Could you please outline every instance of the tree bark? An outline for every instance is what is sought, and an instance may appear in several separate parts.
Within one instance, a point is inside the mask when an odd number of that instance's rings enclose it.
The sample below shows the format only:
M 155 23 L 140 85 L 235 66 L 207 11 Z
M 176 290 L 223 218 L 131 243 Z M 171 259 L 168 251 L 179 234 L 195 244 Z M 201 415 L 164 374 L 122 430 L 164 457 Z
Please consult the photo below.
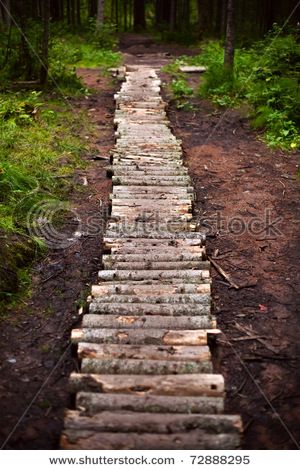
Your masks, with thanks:
M 104 19 L 104 0 L 98 0 L 97 11 L 97 25 L 99 26 L 103 25 Z
M 170 28 L 172 32 L 174 32 L 176 28 L 177 18 L 177 0 L 171 0 L 170 15 Z
M 225 41 L 224 60 L 224 67 L 226 71 L 232 73 L 234 64 L 234 41 L 235 33 L 234 10 L 235 4 L 234 0 L 228 0 L 227 7 L 227 18 L 226 37 Z

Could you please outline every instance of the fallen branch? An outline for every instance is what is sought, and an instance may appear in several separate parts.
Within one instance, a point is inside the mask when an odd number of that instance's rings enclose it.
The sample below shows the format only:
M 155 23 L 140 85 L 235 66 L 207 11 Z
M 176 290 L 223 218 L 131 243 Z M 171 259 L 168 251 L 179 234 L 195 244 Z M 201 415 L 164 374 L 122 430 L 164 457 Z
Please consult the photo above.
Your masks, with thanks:
M 217 264 L 212 258 L 208 256 L 208 259 L 217 271 L 220 274 L 225 278 L 230 285 L 232 287 L 236 289 L 236 290 L 240 289 L 240 285 L 239 287 L 235 282 L 231 280 L 230 276 L 224 271 L 222 267 Z
M 263 339 L 259 336 L 252 330 L 242 326 L 235 322 L 234 327 L 238 330 L 246 334 L 250 339 L 251 336 L 251 339 L 255 339 L 267 349 L 274 353 L 274 354 L 278 354 L 280 351 L 276 348 L 274 347 L 265 340 Z

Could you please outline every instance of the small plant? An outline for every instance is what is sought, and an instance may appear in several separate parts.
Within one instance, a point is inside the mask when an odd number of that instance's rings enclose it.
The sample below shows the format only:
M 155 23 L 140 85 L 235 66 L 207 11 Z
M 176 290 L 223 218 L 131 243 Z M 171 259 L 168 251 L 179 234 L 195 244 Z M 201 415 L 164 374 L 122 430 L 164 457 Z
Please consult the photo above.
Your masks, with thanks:
M 171 85 L 172 92 L 175 99 L 177 109 L 185 109 L 189 106 L 190 106 L 189 100 L 186 99 L 189 98 L 193 95 L 193 89 L 187 85 L 187 83 L 185 79 L 181 78 L 176 78 L 178 79 L 173 79 Z

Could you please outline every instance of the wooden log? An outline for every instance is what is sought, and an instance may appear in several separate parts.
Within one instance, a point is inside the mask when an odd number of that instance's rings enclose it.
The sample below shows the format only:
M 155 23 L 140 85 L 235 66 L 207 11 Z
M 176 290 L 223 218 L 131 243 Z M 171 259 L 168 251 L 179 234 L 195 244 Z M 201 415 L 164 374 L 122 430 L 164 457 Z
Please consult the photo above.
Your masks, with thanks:
M 207 450 L 213 450 L 226 449 L 230 450 L 239 448 L 240 442 L 240 437 L 237 433 L 213 435 L 204 431 L 194 430 L 183 433 L 166 434 L 128 433 L 104 433 L 92 431 L 80 430 L 65 430 L 61 439 L 61 448 L 71 450 L 75 449 L 90 450 L 142 450 L 146 449 L 151 450 L 192 450 L 196 449 Z
M 208 270 L 201 270 L 191 269 L 189 270 L 139 270 L 141 271 L 111 270 L 99 271 L 98 277 L 100 281 L 135 280 L 147 280 L 145 279 L 159 280 L 178 279 L 187 280 L 191 283 L 197 282 L 201 279 L 210 279 L 210 274 Z
M 176 172 L 176 174 L 188 175 L 188 170 L 183 164 L 162 162 L 160 165 L 154 164 L 142 163 L 131 160 L 132 161 L 116 162 L 112 165 L 105 167 L 106 171 L 119 172 L 126 172 L 131 174 L 132 171 L 145 172 L 149 172 L 150 170 L 154 174 L 160 174 L 158 175 Z
M 181 304 L 179 305 L 185 304 L 210 305 L 211 301 L 211 295 L 206 293 L 198 294 L 185 294 L 159 295 L 149 293 L 145 295 L 128 295 L 118 294 L 104 295 L 100 297 L 95 298 L 94 300 L 97 304 L 108 303 L 120 303 L 141 304 L 139 303 L 148 304 Z
M 174 233 L 170 232 L 157 232 L 153 231 L 155 232 L 150 232 L 146 234 L 142 238 L 148 239 L 161 240 L 172 240 L 177 241 L 182 240 L 185 244 L 189 244 L 188 240 L 195 240 L 200 243 L 204 242 L 206 237 L 204 232 L 181 232 L 183 233 L 177 232 Z M 141 238 L 137 230 L 129 234 L 128 238 Z M 109 231 L 107 232 L 106 238 L 110 238 Z M 143 241 L 139 240 L 139 244 L 144 243 Z M 174 242 L 173 244 L 172 246 L 174 246 Z
M 122 295 L 146 295 L 150 294 L 157 295 L 192 294 L 210 294 L 210 290 L 211 288 L 210 284 L 177 284 L 159 284 L 149 285 L 121 284 L 107 285 L 105 282 L 100 285 L 96 285 L 92 286 L 91 295 L 94 297 L 99 297 L 107 295 L 117 294 Z
M 183 66 L 183 65 L 179 67 L 179 69 L 180 71 L 186 73 L 202 73 L 206 71 L 208 69 L 204 66 Z
M 142 270 L 178 270 L 199 269 L 204 270 L 203 266 L 204 262 L 196 261 L 187 261 L 189 260 L 181 261 L 154 261 L 136 262 L 130 261 L 126 262 L 114 261 L 106 259 L 103 262 L 104 269 L 110 269 L 127 270 L 127 271 L 131 270 L 135 271 Z
M 191 430 L 203 430 L 210 434 L 219 434 L 224 433 L 228 434 L 235 433 L 240 434 L 242 427 L 240 416 L 215 415 L 191 414 L 167 414 L 162 415 L 158 413 L 117 413 L 106 411 L 97 414 L 91 417 L 82 414 L 76 410 L 68 410 L 65 416 L 65 427 L 69 430 L 89 430 L 99 432 L 115 432 L 128 433 L 132 432 L 139 433 L 168 434 L 187 432 Z
M 119 194 L 127 192 L 132 194 L 137 193 L 144 193 L 150 195 L 159 193 L 161 195 L 173 194 L 180 195 L 189 193 L 193 194 L 195 189 L 191 186 L 181 186 L 175 187 L 171 186 L 165 187 L 167 186 L 147 186 L 137 185 L 131 184 L 133 185 L 128 185 L 116 186 L 112 189 L 114 194 Z
M 130 236 L 124 237 L 119 236 L 109 237 L 105 236 L 103 242 L 106 249 L 119 250 L 126 251 L 127 249 L 138 248 L 142 246 L 149 249 L 153 248 L 158 247 L 162 250 L 169 247 L 179 247 L 184 250 L 190 247 L 202 247 L 204 243 L 200 240 L 194 239 L 173 239 L 147 238 L 143 237 L 139 238 L 130 238 Z
M 183 160 L 182 155 L 180 151 L 171 153 L 169 153 L 169 158 L 167 158 L 163 155 L 159 155 L 153 156 L 149 155 L 145 155 L 141 156 L 141 151 L 134 155 L 130 155 L 127 150 L 126 154 L 120 152 L 118 153 L 112 153 L 110 161 L 113 165 L 141 165 L 147 167 L 165 166 L 175 168 L 183 168 Z
M 168 193 L 167 194 L 159 193 L 132 192 L 125 190 L 126 191 L 116 193 L 116 192 L 111 193 L 110 196 L 111 206 L 116 199 L 120 204 L 124 203 L 125 206 L 128 200 L 129 204 L 132 200 L 155 204 L 157 201 L 158 205 L 162 200 L 165 204 L 167 202 L 170 204 L 175 204 L 183 202 L 190 201 L 190 203 L 193 207 L 194 194 L 190 193 L 184 193 L 180 194 Z
M 113 203 L 113 207 L 117 208 L 121 207 L 130 208 L 140 208 L 144 209 L 149 208 L 157 210 L 158 208 L 161 209 L 167 208 L 170 204 L 170 200 L 162 198 L 155 200 L 147 198 L 143 198 L 138 200 L 135 198 L 130 199 L 128 198 L 122 199 L 124 198 L 114 198 L 112 202 Z M 184 209 L 188 210 L 192 208 L 192 203 L 191 199 L 172 199 L 172 205 L 173 209 L 183 210 Z
M 192 246 L 188 245 L 183 247 L 177 246 L 168 246 L 164 245 L 163 249 L 159 246 L 146 246 L 134 245 L 130 247 L 128 245 L 126 249 L 119 249 L 115 247 L 112 250 L 112 255 L 127 256 L 125 255 L 142 256 L 154 256 L 158 255 L 167 259 L 180 256 L 191 256 L 195 255 L 198 256 L 201 252 L 204 259 L 206 259 L 206 248 L 198 246 Z
M 134 180 L 129 178 L 123 177 L 119 177 L 113 176 L 112 181 L 114 185 L 122 185 L 129 186 L 132 184 L 135 186 L 172 186 L 172 187 L 176 186 L 180 186 L 184 187 L 189 185 L 190 181 L 189 177 L 153 177 L 147 176 L 149 177 L 139 178 L 135 177 Z
M 207 344 L 207 334 L 211 334 L 220 330 L 213 330 L 209 329 L 203 330 L 181 330 L 177 329 L 171 330 L 160 328 L 156 324 L 156 328 L 129 328 L 126 324 L 123 329 L 97 328 L 90 328 L 76 329 L 72 330 L 72 342 L 76 344 L 80 342 L 100 344 L 128 344 L 135 345 L 139 344 L 165 346 L 202 346 Z
M 164 217 L 174 220 L 178 219 L 179 220 L 185 219 L 190 220 L 192 219 L 191 210 L 191 205 L 188 204 L 176 205 L 176 200 L 173 207 L 170 207 L 170 203 L 168 201 L 164 202 L 159 202 L 157 206 L 151 201 L 147 201 L 139 201 L 139 205 L 133 206 L 127 206 L 117 205 L 113 200 L 112 203 L 111 217 L 114 219 L 118 219 L 122 218 L 127 221 L 132 219 L 135 221 L 147 222 L 153 220 L 158 220 Z
M 80 359 L 101 359 L 109 360 L 113 359 L 134 360 L 167 361 L 196 361 L 207 362 L 211 360 L 209 349 L 206 345 L 196 346 L 158 345 L 153 345 L 145 344 L 139 345 L 133 344 L 105 344 L 80 342 L 78 345 L 78 355 Z
M 191 316 L 198 315 L 210 316 L 210 304 L 201 305 L 188 303 L 184 304 L 160 304 L 138 303 L 134 304 L 126 303 L 103 303 L 95 298 L 90 304 L 89 309 L 90 313 L 97 313 L 101 315 L 109 314 L 128 315 L 132 316 L 139 315 L 161 315 L 178 316 L 187 314 Z
M 151 375 L 176 374 L 203 373 L 212 373 L 212 364 L 210 360 L 200 362 L 191 360 L 189 361 L 149 360 L 127 359 L 91 359 L 85 358 L 82 359 L 81 370 L 84 373 L 109 374 L 147 374 Z
M 190 220 L 192 219 L 191 214 L 187 217 L 183 216 L 179 217 L 175 217 L 171 215 L 157 216 L 158 215 L 151 216 L 146 222 L 143 213 L 141 218 L 140 215 L 132 217 L 120 217 L 118 221 L 110 222 L 107 224 L 106 237 L 112 238 L 113 237 L 138 238 L 153 238 L 158 237 L 163 234 L 167 234 L 176 236 L 177 233 L 194 233 L 197 227 L 196 223 Z
M 128 316 L 110 315 L 100 316 L 96 314 L 85 314 L 82 321 L 83 328 L 101 328 L 103 331 L 97 341 L 103 340 L 105 331 L 103 329 L 113 329 L 109 332 L 107 331 L 108 342 L 114 342 L 115 329 L 123 328 L 130 329 L 160 329 L 160 334 L 163 334 L 163 330 L 182 330 L 186 329 L 191 330 L 196 329 L 211 330 L 215 330 L 216 326 L 216 321 L 214 317 L 210 316 L 197 316 L 169 317 L 157 315 L 155 316 Z M 205 336 L 206 332 L 203 330 L 203 336 L 206 341 Z M 92 332 L 90 332 L 88 337 L 92 338 Z M 127 338 L 126 339 L 123 334 L 123 341 L 126 342 Z M 77 340 L 74 334 L 74 340 L 76 343 Z M 72 330 L 75 331 L 82 331 L 80 330 Z
M 135 177 L 143 177 L 148 176 L 153 177 L 157 177 L 157 176 L 165 178 L 166 177 L 174 177 L 183 176 L 187 175 L 187 171 L 184 167 L 175 169 L 167 169 L 163 167 L 159 170 L 156 170 L 150 167 L 151 168 L 119 168 L 116 164 L 114 166 L 106 171 L 110 174 L 114 174 L 112 175 L 118 177 L 124 176 Z
M 178 397 L 201 397 L 224 398 L 224 379 L 222 375 L 218 374 L 198 374 L 176 375 L 161 375 L 153 376 L 138 374 L 140 375 L 112 375 L 86 374 L 72 373 L 70 377 L 69 384 L 70 389 L 73 393 L 82 392 L 92 392 L 106 394 L 115 394 L 132 395 L 135 397 L 165 396 Z M 169 410 L 173 412 L 172 407 L 172 403 L 170 402 Z M 206 409 L 200 412 L 208 413 L 211 412 Z M 142 407 L 138 407 L 136 411 L 142 411 Z M 178 412 L 186 412 L 183 410 L 178 410 Z
M 156 228 L 157 224 L 161 225 L 160 230 L 166 230 L 168 225 L 172 227 L 172 231 L 181 231 L 185 230 L 188 231 L 195 230 L 196 224 L 194 223 L 190 226 L 189 222 L 192 221 L 193 217 L 188 208 L 181 211 L 170 209 L 162 209 L 155 210 L 139 208 L 115 208 L 113 204 L 111 214 L 112 221 L 117 221 L 118 225 L 114 230 L 118 233 L 128 233 L 128 229 L 131 231 L 131 227 L 134 227 L 136 223 L 139 223 L 138 232 L 141 234 L 147 230 L 140 224 L 152 224 L 154 231 Z M 109 226 L 108 228 L 108 234 L 113 232 Z M 130 225 L 127 228 L 126 224 Z
M 174 413 L 196 413 L 207 414 L 222 413 L 224 406 L 223 396 L 173 396 L 170 400 L 170 396 L 142 395 L 137 394 L 133 395 L 118 393 L 119 394 L 78 392 L 76 399 L 76 408 L 90 414 L 94 414 L 105 410 L 110 411 L 123 410 L 135 412 Z M 149 376 L 154 381 L 155 377 Z
M 115 262 L 138 262 L 157 261 L 161 262 L 174 261 L 195 261 L 202 262 L 203 255 L 206 251 L 199 247 L 198 250 L 191 253 L 189 251 L 173 250 L 170 252 L 162 252 L 159 250 L 153 250 L 149 253 L 147 252 L 144 254 L 129 253 L 117 255 L 103 255 L 102 260 L 104 263 Z M 210 265 L 208 263 L 205 267 L 209 269 Z

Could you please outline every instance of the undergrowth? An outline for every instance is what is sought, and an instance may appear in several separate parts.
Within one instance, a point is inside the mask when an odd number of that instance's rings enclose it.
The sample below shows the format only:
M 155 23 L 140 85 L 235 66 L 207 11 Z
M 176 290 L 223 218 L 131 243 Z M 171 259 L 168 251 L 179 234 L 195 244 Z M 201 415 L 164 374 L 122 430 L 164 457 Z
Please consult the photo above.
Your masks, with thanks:
M 66 34 L 60 37 L 54 37 L 51 43 L 50 50 L 50 59 L 49 80 L 58 84 L 65 92 L 70 90 L 74 93 L 74 89 L 80 90 L 84 87 L 76 75 L 76 67 L 101 68 L 104 73 L 110 68 L 118 65 L 121 60 L 121 54 L 110 49 L 99 47 L 97 37 L 92 41 L 87 42 L 85 36 L 81 36 L 69 34 Z
M 104 73 L 111 67 L 117 66 L 121 60 L 121 55 L 114 50 L 117 43 L 114 27 L 110 25 L 106 25 L 100 28 L 96 28 L 95 23 L 91 21 L 88 28 L 84 28 L 80 35 L 66 31 L 63 25 L 52 25 L 49 46 L 49 65 L 48 88 L 59 87 L 64 94 L 77 95 L 85 93 L 84 86 L 76 74 L 76 67 L 85 67 L 100 68 Z M 30 45 L 26 51 L 26 58 L 22 52 L 20 34 L 14 26 L 9 32 L 0 31 L 0 78 L 2 90 L 10 88 L 11 82 L 28 81 L 33 81 L 39 78 L 41 63 L 39 56 L 40 47 L 41 25 L 33 21 L 27 27 L 27 35 Z
M 72 188 L 72 179 L 64 177 L 72 174 L 75 168 L 84 166 L 80 157 L 88 145 L 84 137 L 90 130 L 90 125 L 86 114 L 82 111 L 74 113 L 67 103 L 57 99 L 49 101 L 49 96 L 35 91 L 31 92 L 4 93 L 0 93 L 0 236 L 1 240 L 0 259 L 1 263 L 0 282 L 0 301 L 10 299 L 15 292 L 15 286 L 28 286 L 28 278 L 24 266 L 28 266 L 33 258 L 45 251 L 45 246 L 42 240 L 29 234 L 27 218 L 28 214 L 36 204 L 45 199 L 67 199 L 68 193 Z
M 269 146 L 290 150 L 300 148 L 300 90 L 299 86 L 300 52 L 300 45 L 293 34 L 282 37 L 278 35 L 278 31 L 276 27 L 263 40 L 256 43 L 250 49 L 237 49 L 235 53 L 235 66 L 233 75 L 228 75 L 224 70 L 223 64 L 224 54 L 223 45 L 215 40 L 204 44 L 201 55 L 190 57 L 182 57 L 173 63 L 170 72 L 174 74 L 182 63 L 194 65 L 207 65 L 207 71 L 203 76 L 203 80 L 199 89 L 200 97 L 210 97 L 218 106 L 233 107 L 245 102 L 251 105 L 250 117 L 253 128 L 264 130 L 263 138 Z

